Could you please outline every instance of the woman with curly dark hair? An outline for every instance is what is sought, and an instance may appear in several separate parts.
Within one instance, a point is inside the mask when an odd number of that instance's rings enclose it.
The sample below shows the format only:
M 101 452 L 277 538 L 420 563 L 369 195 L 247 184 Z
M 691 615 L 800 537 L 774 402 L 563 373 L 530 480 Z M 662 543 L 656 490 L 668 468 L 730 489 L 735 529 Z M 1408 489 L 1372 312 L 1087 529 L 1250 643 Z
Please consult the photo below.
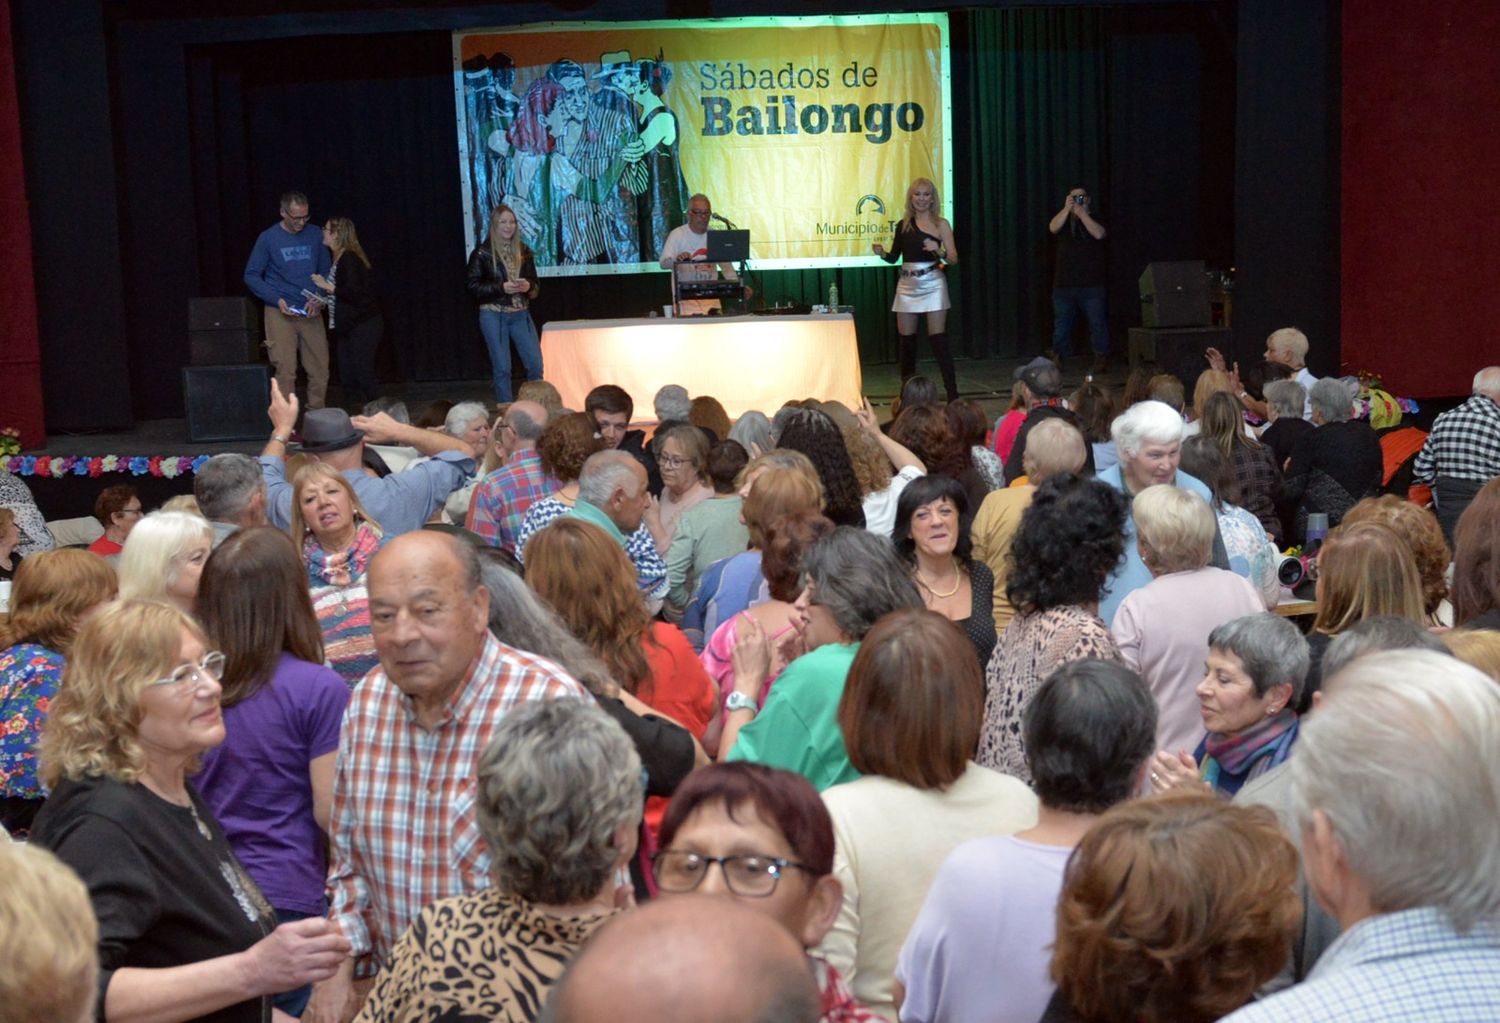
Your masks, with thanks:
M 962 439 L 954 433 L 944 409 L 934 406 L 918 406 L 905 410 L 891 426 L 890 438 L 908 449 L 926 466 L 929 473 L 945 475 L 958 480 L 967 494 L 970 507 L 977 509 L 990 488 L 976 467 L 972 455 Z
M 863 511 L 861 490 L 841 432 L 834 420 L 825 413 L 812 409 L 800 409 L 789 415 L 778 439 L 778 447 L 799 451 L 811 461 L 823 486 L 826 501 L 824 512 L 835 524 L 865 528 L 866 522 Z
M 1016 611 L 987 667 L 985 717 L 977 759 L 982 764 L 1032 782 L 1022 736 L 1022 721 L 1026 708 L 1043 681 L 1061 664 L 1088 657 L 1120 661 L 1120 652 L 1098 612 L 1101 587 L 1122 557 L 1129 500 L 1107 484 L 1068 473 L 1050 477 L 1037 488 L 1012 544 L 1007 596 Z
M 900 495 L 892 538 L 899 554 L 912 566 L 913 576 L 927 609 L 939 613 L 960 627 L 974 645 L 981 670 L 987 665 L 997 640 L 993 614 L 993 574 L 986 563 L 973 560 L 970 533 L 972 513 L 962 486 L 949 476 L 927 475 L 911 482 Z

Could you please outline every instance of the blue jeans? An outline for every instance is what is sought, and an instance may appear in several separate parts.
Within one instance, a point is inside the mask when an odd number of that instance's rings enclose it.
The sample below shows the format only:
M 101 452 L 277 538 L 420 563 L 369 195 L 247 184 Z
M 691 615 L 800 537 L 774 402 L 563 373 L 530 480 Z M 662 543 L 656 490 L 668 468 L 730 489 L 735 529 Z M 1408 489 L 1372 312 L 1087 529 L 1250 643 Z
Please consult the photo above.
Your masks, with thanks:
M 539 381 L 543 377 L 542 357 L 538 334 L 529 311 L 501 312 L 481 308 L 479 314 L 481 331 L 484 337 L 492 366 L 492 377 L 497 402 L 507 403 L 513 400 L 511 381 L 511 345 L 520 356 L 527 379 Z
M 1054 320 L 1052 347 L 1061 356 L 1071 355 L 1071 336 L 1077 313 L 1081 309 L 1089 324 L 1091 346 L 1096 353 L 1104 354 L 1109 351 L 1108 328 L 1106 314 L 1106 287 L 1055 287 L 1052 293 Z
M 310 984 L 297 989 L 274 996 L 273 1001 L 274 1007 L 292 1016 L 300 1018 L 310 998 L 312 988 Z M 309 918 L 309 914 L 290 910 L 276 909 L 277 924 L 287 923 Z

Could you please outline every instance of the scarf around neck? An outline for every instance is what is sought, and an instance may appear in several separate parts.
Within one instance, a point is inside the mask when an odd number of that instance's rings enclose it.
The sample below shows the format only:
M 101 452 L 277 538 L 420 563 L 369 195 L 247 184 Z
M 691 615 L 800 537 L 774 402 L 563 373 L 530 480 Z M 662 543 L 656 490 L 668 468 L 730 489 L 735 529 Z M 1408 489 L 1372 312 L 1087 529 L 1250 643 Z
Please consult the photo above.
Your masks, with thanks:
M 344 550 L 331 552 L 325 550 L 311 531 L 306 534 L 303 541 L 303 554 L 308 574 L 309 584 L 314 587 L 327 586 L 345 587 L 364 577 L 371 559 L 383 543 L 381 534 L 367 522 L 359 522 L 352 544 Z
M 1269 758 L 1264 767 L 1271 767 L 1285 759 L 1295 738 L 1299 719 L 1295 711 L 1287 707 L 1278 713 L 1234 735 L 1207 734 L 1204 748 L 1207 755 L 1203 772 L 1205 780 L 1213 784 L 1220 773 L 1237 776 L 1244 774 L 1264 759 Z

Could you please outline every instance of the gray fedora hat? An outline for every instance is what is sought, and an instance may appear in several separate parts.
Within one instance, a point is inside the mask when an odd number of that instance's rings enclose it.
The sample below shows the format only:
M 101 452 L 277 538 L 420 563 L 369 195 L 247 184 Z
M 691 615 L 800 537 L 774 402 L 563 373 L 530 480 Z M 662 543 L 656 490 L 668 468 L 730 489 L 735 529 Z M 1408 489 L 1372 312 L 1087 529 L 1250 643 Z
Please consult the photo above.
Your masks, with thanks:
M 309 454 L 336 451 L 354 447 L 364 436 L 364 432 L 353 427 L 350 417 L 344 410 L 335 408 L 325 408 L 307 411 L 303 420 L 300 443 L 291 446 L 294 450 Z

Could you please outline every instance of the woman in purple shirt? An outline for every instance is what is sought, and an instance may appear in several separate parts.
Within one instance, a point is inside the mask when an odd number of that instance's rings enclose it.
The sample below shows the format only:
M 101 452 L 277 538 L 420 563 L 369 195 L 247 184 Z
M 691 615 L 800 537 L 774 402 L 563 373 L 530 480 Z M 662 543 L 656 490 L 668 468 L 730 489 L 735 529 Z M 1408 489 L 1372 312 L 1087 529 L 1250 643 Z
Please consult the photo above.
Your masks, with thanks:
M 225 743 L 205 754 L 196 785 L 220 822 L 234 852 L 283 921 L 324 914 L 325 840 L 340 725 L 350 692 L 339 675 L 324 666 L 320 630 L 312 608 L 301 559 L 287 534 L 268 526 L 234 533 L 211 555 L 200 581 L 197 612 L 213 643 L 226 657 L 221 701 L 226 727 Z M 278 997 L 276 1008 L 299 1016 L 310 990 L 305 988 Z

